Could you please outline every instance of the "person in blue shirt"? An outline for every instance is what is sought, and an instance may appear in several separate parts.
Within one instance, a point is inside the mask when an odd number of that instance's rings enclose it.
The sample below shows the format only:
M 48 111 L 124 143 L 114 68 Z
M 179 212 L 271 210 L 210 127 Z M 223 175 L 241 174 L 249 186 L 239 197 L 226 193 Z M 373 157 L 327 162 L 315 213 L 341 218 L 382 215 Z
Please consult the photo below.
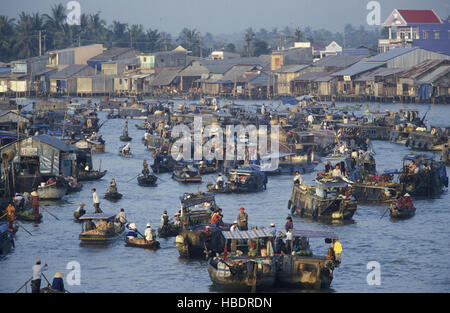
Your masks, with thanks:
M 65 290 L 64 288 L 63 275 L 61 272 L 57 272 L 54 277 L 52 284 L 52 289 L 56 291 L 64 292 Z
M 132 239 L 137 238 L 138 235 L 137 232 L 135 223 L 130 223 L 127 227 L 129 230 L 126 236 L 127 236 L 128 239 Z

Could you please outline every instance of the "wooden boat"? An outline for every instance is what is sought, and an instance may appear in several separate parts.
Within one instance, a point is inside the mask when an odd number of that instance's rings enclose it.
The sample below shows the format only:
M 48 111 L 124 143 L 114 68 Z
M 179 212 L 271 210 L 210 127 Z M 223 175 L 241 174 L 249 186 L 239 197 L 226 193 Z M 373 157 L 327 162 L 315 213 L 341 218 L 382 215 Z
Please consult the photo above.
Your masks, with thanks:
M 277 255 L 277 284 L 288 287 L 314 289 L 329 288 L 333 278 L 334 269 L 339 266 L 340 260 L 330 259 L 324 257 L 312 255 L 309 245 L 309 238 L 325 239 L 325 242 L 331 242 L 332 239 L 339 239 L 333 232 L 323 231 L 318 231 L 302 230 L 292 229 L 292 235 L 293 249 L 294 253 L 286 253 Z M 281 239 L 278 239 L 276 250 L 280 248 L 278 245 Z
M 143 238 L 138 238 L 130 239 L 127 237 L 125 237 L 125 240 L 126 246 L 133 247 L 135 247 L 147 249 L 156 250 L 160 248 L 160 244 L 159 241 L 155 240 L 148 242 Z
M 61 291 L 53 289 L 49 284 L 47 287 L 44 287 L 40 289 L 40 293 L 60 293 L 62 294 L 67 292 L 65 291 Z
M 318 161 L 311 161 L 311 158 L 306 155 L 297 155 L 294 153 L 279 153 L 276 155 L 266 155 L 261 157 L 260 168 L 266 175 L 287 174 L 293 175 L 297 170 L 300 173 L 306 173 L 313 172 L 315 167 L 318 165 Z M 277 165 L 272 164 L 272 158 L 278 158 Z
M 120 141 L 122 141 L 127 142 L 132 140 L 132 138 L 127 135 L 123 135 L 119 137 Z
M 67 187 L 67 193 L 69 193 L 78 192 L 82 190 L 83 184 L 79 183 L 78 182 L 76 186 L 71 186 L 70 182 Z
M 176 162 L 172 157 L 170 154 L 164 153 L 157 153 L 154 158 L 154 161 L 151 167 L 154 173 L 161 173 L 172 172 L 173 169 Z
M 231 182 L 228 182 L 224 184 L 222 188 L 221 188 L 216 184 L 209 182 L 207 184 L 207 190 L 213 193 L 222 193 L 226 194 L 233 193 L 232 185 Z
M 432 156 L 421 154 L 417 155 L 411 154 L 403 157 L 403 167 L 399 176 L 399 181 L 402 186 L 402 193 L 408 193 L 412 196 L 429 197 L 441 194 L 444 190 L 444 186 L 448 188 L 448 178 L 445 164 L 441 161 L 435 161 Z M 413 160 L 418 169 L 417 172 L 412 173 L 409 169 L 409 165 L 413 162 Z M 429 166 L 429 169 L 421 166 Z
M 348 184 L 340 178 L 327 178 L 316 179 L 317 186 L 298 185 L 294 184 L 291 198 L 288 203 L 288 209 L 290 209 L 292 214 L 295 214 L 301 217 L 310 217 L 314 219 L 329 219 L 336 220 L 351 219 L 357 208 L 357 202 L 349 194 L 347 198 L 340 190 L 347 188 Z
M 413 206 L 410 208 L 399 208 L 393 201 L 388 207 L 388 208 L 390 212 L 390 217 L 396 219 L 404 219 L 409 218 L 415 215 L 416 208 Z
M 156 182 L 158 178 L 154 175 L 148 174 L 150 175 L 139 175 L 137 178 L 138 184 L 141 186 L 146 186 L 144 187 L 151 186 L 156 186 Z
M 121 199 L 123 195 L 121 193 L 117 192 L 107 192 L 106 194 L 105 192 L 104 198 L 111 201 L 117 201 Z
M 54 183 L 42 185 L 42 184 L 38 186 L 37 191 L 37 193 L 39 197 L 39 199 L 44 200 L 57 200 L 62 199 L 65 194 L 66 196 L 67 190 L 67 185 L 66 183 L 54 182 Z
M 124 153 L 121 149 L 119 152 L 119 156 L 125 157 L 128 158 L 132 158 L 133 156 L 132 152 L 130 151 L 126 153 Z
M 208 261 L 208 271 L 211 281 L 216 285 L 231 289 L 256 291 L 256 289 L 263 289 L 272 287 L 276 283 L 277 273 L 276 259 L 273 255 L 268 255 L 266 247 L 273 244 L 273 234 L 270 229 L 265 228 L 247 231 L 224 231 L 220 233 L 227 242 L 224 252 Z M 255 242 L 256 246 L 253 252 L 249 247 L 251 242 Z M 227 247 L 231 247 L 230 251 Z
M 96 180 L 100 179 L 106 175 L 107 171 L 108 170 L 103 170 L 105 171 L 98 171 L 80 172 L 78 175 L 78 181 L 87 181 Z
M 261 171 L 259 167 L 252 165 L 244 166 L 237 169 L 231 169 L 228 174 L 228 178 L 231 183 L 231 188 L 232 192 L 237 193 L 259 192 L 266 189 L 266 185 L 268 181 L 267 176 Z
M 103 244 L 111 242 L 121 237 L 125 229 L 125 225 L 115 221 L 115 215 L 111 216 L 106 214 L 91 214 L 80 217 L 80 221 L 82 222 L 82 231 L 79 236 L 79 240 L 80 240 L 82 244 Z M 96 226 L 94 223 L 98 222 Z
M 181 231 L 182 229 L 181 225 L 179 226 L 173 224 L 173 222 L 165 226 L 164 225 L 159 227 L 158 230 L 158 236 L 162 238 L 174 237 L 178 235 Z
M 100 144 L 101 143 L 97 144 L 94 144 L 91 149 L 91 153 L 94 154 L 100 154 L 105 153 L 106 149 L 105 144 Z
M 6 254 L 10 252 L 14 246 L 14 244 L 13 233 L 9 230 L 8 225 L 8 223 L 4 223 L 0 224 L 0 255 L 2 255 Z
M 441 151 L 441 159 L 445 165 L 450 166 L 449 148 L 449 144 L 444 144 Z
M 192 171 L 184 169 L 180 170 L 178 170 L 172 173 L 172 178 L 177 181 L 179 182 L 188 183 L 201 183 L 202 179 L 202 178 L 198 171 Z
M 374 183 L 376 182 L 363 181 L 365 182 L 357 183 L 351 182 L 351 193 L 359 203 L 389 202 L 398 197 L 401 193 L 401 185 L 394 182 L 382 182 Z
M 223 230 L 228 230 L 230 225 L 226 224 L 220 228 L 210 224 L 211 217 L 210 208 L 217 209 L 214 194 L 198 192 L 196 193 L 186 193 L 180 198 L 181 202 L 181 226 L 179 233 L 176 237 L 175 243 L 181 258 L 202 258 L 216 252 L 222 252 L 224 243 L 223 236 L 219 233 Z M 206 227 L 210 228 L 209 232 L 206 231 Z
M 43 217 L 42 213 L 40 213 L 37 216 L 32 214 L 27 211 L 17 211 L 16 214 L 16 218 L 19 220 L 29 222 L 39 222 L 41 221 Z

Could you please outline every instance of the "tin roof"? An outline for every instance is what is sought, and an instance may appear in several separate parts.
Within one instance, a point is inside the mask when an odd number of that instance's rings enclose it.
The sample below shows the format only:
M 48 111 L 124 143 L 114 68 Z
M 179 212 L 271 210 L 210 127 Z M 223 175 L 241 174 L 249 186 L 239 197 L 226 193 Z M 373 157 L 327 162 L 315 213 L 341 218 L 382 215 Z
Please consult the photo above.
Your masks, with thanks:
M 436 69 L 420 78 L 417 82 L 419 84 L 430 84 L 434 82 L 444 76 L 450 73 L 450 65 L 444 65 L 437 68 Z
M 345 68 L 351 65 L 356 63 L 361 60 L 370 55 L 367 54 L 361 54 L 357 55 L 332 55 L 325 57 L 318 61 L 312 64 L 312 66 L 317 67 L 332 67 Z
M 383 63 L 400 56 L 404 54 L 408 53 L 414 50 L 419 49 L 419 47 L 413 47 L 409 48 L 399 48 L 393 49 L 388 51 L 369 58 L 367 60 L 368 64 L 370 62 L 383 62 Z
M 222 231 L 223 236 L 227 239 L 255 239 L 267 237 L 273 237 L 273 233 L 271 229 L 269 228 L 260 228 L 260 229 L 244 231 L 237 230 L 235 231 Z
M 45 134 L 40 134 L 42 135 L 33 136 L 36 140 L 40 141 L 49 145 L 56 148 L 61 151 L 66 152 L 80 150 L 76 146 L 69 144 L 53 136 L 52 136 Z
M 357 63 L 347 68 L 337 72 L 336 72 L 330 75 L 333 76 L 352 76 L 364 73 L 373 69 L 383 66 L 385 64 L 375 63 L 366 63 L 365 60 L 362 60 Z

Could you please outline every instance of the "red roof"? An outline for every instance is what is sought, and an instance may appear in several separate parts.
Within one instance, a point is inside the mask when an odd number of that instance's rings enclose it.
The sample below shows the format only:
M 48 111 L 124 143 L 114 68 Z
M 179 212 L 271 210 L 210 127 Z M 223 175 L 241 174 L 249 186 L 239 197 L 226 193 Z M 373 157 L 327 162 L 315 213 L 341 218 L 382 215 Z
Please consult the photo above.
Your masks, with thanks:
M 431 24 L 441 23 L 441 21 L 437 15 L 435 14 L 433 10 L 398 10 L 398 11 L 407 23 L 410 24 L 433 23 Z

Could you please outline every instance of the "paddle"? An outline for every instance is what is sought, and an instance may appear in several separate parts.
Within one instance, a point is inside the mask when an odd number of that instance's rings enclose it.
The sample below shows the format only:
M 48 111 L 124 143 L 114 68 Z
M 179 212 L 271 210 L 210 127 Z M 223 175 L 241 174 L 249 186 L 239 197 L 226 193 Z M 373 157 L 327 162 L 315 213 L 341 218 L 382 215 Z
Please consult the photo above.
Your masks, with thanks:
M 253 274 L 253 280 L 252 284 L 251 293 L 255 293 L 256 291 L 256 287 L 257 277 L 256 273 L 257 269 L 257 265 L 255 261 L 253 271 L 254 276 Z
M 46 209 L 42 207 L 41 209 L 45 212 L 49 214 L 55 218 L 55 219 L 60 220 L 59 218 L 50 212 L 46 210 Z
M 34 235 L 31 233 L 25 228 L 16 220 L 17 223 L 19 227 L 20 227 L 26 231 L 26 232 L 32 236 Z
M 136 229 L 136 232 L 140 235 L 145 239 L 145 236 L 143 235 Z
M 17 293 L 22 289 L 22 288 L 26 286 L 28 282 L 32 280 L 33 277 L 30 277 L 19 289 L 14 292 Z
M 380 220 L 381 220 L 389 209 L 389 207 L 388 207 L 380 218 Z
M 127 181 L 127 183 L 136 178 L 141 174 L 138 174 L 132 178 L 131 179 Z

